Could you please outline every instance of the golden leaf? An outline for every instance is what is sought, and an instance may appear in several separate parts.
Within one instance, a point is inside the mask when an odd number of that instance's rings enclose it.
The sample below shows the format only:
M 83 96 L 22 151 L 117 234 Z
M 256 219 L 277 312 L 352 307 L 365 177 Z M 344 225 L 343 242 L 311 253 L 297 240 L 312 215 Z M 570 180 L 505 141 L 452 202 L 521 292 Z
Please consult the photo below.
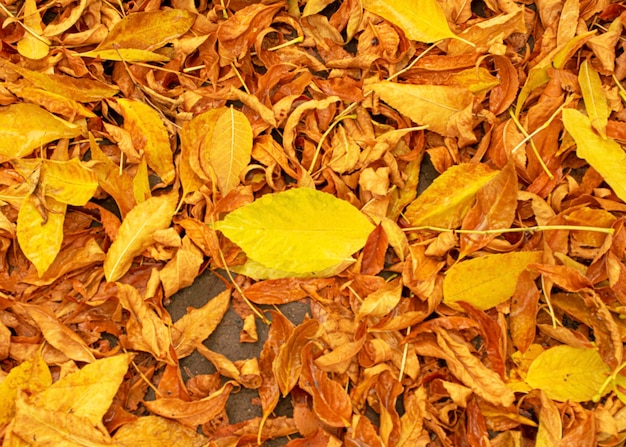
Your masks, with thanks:
M 382 287 L 367 296 L 362 302 L 357 315 L 357 320 L 361 320 L 362 318 L 367 316 L 377 318 L 381 317 L 387 314 L 397 306 L 401 298 L 403 285 L 401 279 L 399 278 L 387 283 Z
M 590 119 L 575 109 L 564 109 L 562 113 L 563 123 L 567 131 L 574 139 L 577 145 L 576 154 L 581 158 L 586 160 L 595 170 L 599 172 L 615 193 L 622 201 L 626 201 L 626 172 L 623 168 L 626 164 L 626 154 L 620 145 L 612 139 L 604 139 L 595 133 Z
M 166 195 L 151 198 L 133 208 L 127 215 L 119 229 L 117 238 L 108 250 L 104 263 L 104 270 L 107 280 L 111 282 L 115 281 L 122 277 L 130 268 L 134 257 L 142 253 L 152 242 L 152 233 L 157 230 L 167 228 L 170 224 L 176 208 L 177 194 L 171 193 Z
M 49 47 L 50 43 L 46 38 L 42 37 L 43 29 L 41 17 L 37 8 L 36 0 L 26 0 L 24 3 L 24 24 L 27 28 L 27 30 L 22 38 L 17 43 L 18 52 L 23 56 L 30 59 L 37 60 L 42 59 L 48 55 L 50 50 Z
M 459 226 L 473 203 L 476 193 L 488 182 L 499 173 L 483 164 L 461 164 L 450 167 L 440 176 L 414 201 L 407 208 L 405 216 L 413 226 L 433 226 L 453 229 Z
M 207 438 L 193 430 L 174 421 L 157 416 L 145 416 L 124 425 L 117 430 L 113 438 L 116 445 L 124 447 L 201 447 L 207 445 Z
M 485 310 L 495 306 L 509 299 L 514 293 L 518 278 L 522 272 L 531 263 L 541 262 L 542 252 L 538 251 L 514 252 L 488 255 L 456 263 L 446 273 L 443 286 L 444 303 L 454 308 L 459 308 L 456 301 L 464 301 L 481 310 Z
M 586 111 L 592 125 L 604 139 L 606 136 L 606 128 L 611 110 L 607 101 L 606 95 L 602 89 L 602 82 L 598 73 L 593 68 L 587 59 L 581 65 L 578 76 L 578 80 L 582 93 Z
M 40 183 L 40 186 L 45 196 L 51 197 L 61 203 L 70 205 L 83 206 L 92 198 L 98 186 L 97 178 L 96 174 L 89 169 L 80 161 L 76 157 L 66 161 L 43 160 Z
M 204 259 L 202 252 L 191 240 L 188 236 L 184 236 L 182 241 L 182 245 L 176 253 L 173 259 L 168 262 L 159 273 L 160 278 L 164 288 L 165 297 L 169 297 L 178 291 L 193 284 L 194 280 L 198 276 L 200 267 Z

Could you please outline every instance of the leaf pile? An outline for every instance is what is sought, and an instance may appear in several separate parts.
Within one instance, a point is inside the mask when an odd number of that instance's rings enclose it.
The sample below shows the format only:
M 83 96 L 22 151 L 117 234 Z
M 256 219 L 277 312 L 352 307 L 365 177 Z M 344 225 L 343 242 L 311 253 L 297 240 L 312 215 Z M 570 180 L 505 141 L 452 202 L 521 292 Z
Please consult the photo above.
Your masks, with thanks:
M 626 338 L 626 173 L 625 6 L 605 0 L 527 1 L 347 0 L 111 2 L 96 0 L 53 2 L 26 0 L 0 4 L 0 403 L 2 445 L 245 446 L 277 440 L 287 445 L 414 446 L 624 445 L 626 438 L 626 386 L 623 343 Z M 257 325 L 270 325 L 259 357 L 235 361 L 203 344 L 232 305 L 243 319 L 242 344 L 258 341 Z M 174 295 L 208 269 L 223 277 L 228 289 L 175 322 L 165 308 Z M 225 411 L 231 395 L 242 388 L 256 390 L 257 417 L 231 424 Z M 218 372 L 187 377 L 179 362 L 196 351 L 210 361 Z M 281 314 L 280 305 L 297 301 L 310 304 L 309 316 L 296 325 Z M 440 176 L 418 197 L 422 162 L 428 159 Z M 285 416 L 276 415 L 280 400 L 289 400 L 292 410 Z

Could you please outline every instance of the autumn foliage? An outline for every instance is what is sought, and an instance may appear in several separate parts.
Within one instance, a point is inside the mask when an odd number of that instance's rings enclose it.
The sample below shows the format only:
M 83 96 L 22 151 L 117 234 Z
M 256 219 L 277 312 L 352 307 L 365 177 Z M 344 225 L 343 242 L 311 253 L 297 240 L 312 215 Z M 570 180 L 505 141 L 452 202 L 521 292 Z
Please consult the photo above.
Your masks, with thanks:
M 274 441 L 291 446 L 620 446 L 626 441 L 626 375 L 623 342 L 626 338 L 626 174 L 625 5 L 602 0 L 473 1 L 438 0 L 138 1 L 131 2 L 7 0 L 0 4 L 0 393 L 0 436 L 4 446 L 242 446 Z M 258 341 L 257 325 L 270 325 L 259 357 L 234 361 L 204 343 L 233 305 L 243 320 L 241 343 Z M 207 269 L 220 276 L 228 288 L 174 322 L 165 306 Z M 260 417 L 232 424 L 224 411 L 232 394 L 243 388 L 256 390 Z M 179 362 L 196 351 L 216 367 L 216 374 L 184 375 Z M 296 301 L 311 305 L 303 322 L 292 322 L 281 313 L 281 305 Z M 427 159 L 440 175 L 428 186 L 420 182 L 420 170 Z M 277 404 L 286 398 L 292 405 L 289 415 L 276 415 Z

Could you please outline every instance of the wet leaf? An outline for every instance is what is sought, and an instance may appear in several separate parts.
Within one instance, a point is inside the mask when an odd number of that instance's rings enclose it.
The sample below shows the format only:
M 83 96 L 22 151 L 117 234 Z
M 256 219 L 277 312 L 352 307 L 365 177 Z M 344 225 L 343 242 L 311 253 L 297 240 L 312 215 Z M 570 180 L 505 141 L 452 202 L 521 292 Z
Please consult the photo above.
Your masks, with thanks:
M 83 134 L 83 128 L 78 124 L 69 122 L 58 118 L 37 105 L 25 103 L 17 103 L 9 106 L 0 112 L 0 162 L 5 162 L 17 158 L 28 156 L 35 150 L 52 141 L 64 138 L 73 138 Z
M 108 250 L 104 263 L 104 269 L 107 280 L 111 282 L 115 281 L 123 276 L 131 266 L 134 257 L 142 253 L 145 248 L 152 243 L 152 235 L 154 231 L 166 228 L 170 223 L 175 210 L 177 197 L 171 193 L 166 195 L 151 198 L 133 208 L 125 218 L 119 230 L 117 238 Z
M 217 183 L 223 195 L 225 195 L 240 183 L 240 175 L 249 163 L 252 149 L 252 129 L 248 120 L 244 114 L 231 108 L 222 113 L 214 124 L 209 141 L 209 160 L 217 179 Z
M 610 368 L 603 361 L 596 349 L 577 348 L 565 345 L 559 345 L 551 348 L 543 352 L 531 363 L 525 380 L 531 387 L 541 389 L 549 398 L 560 401 L 567 401 L 582 402 L 590 400 L 600 392 L 601 387 L 610 373 Z M 608 387 L 605 391 L 609 391 Z
M 355 208 L 346 202 L 325 193 L 306 188 L 297 188 L 280 193 L 267 195 L 249 205 L 242 207 L 227 215 L 224 220 L 216 223 L 215 227 L 243 249 L 250 258 L 270 268 L 299 273 L 314 273 L 341 263 L 349 258 L 352 253 L 363 247 L 369 234 L 375 227 Z
M 443 39 L 456 37 L 449 27 L 445 15 L 438 2 L 434 0 L 420 0 L 414 1 L 404 0 L 400 1 L 380 0 L 364 0 L 363 7 L 367 10 L 376 14 L 388 20 L 403 30 L 409 39 L 428 43 L 437 41 Z
M 526 269 L 529 264 L 541 261 L 542 252 L 513 252 L 501 254 L 491 254 L 457 263 L 446 272 L 443 287 L 444 303 L 456 308 L 456 301 L 464 301 L 481 310 L 489 309 L 509 299 L 514 293 L 519 276 Z
M 584 159 L 597 171 L 602 175 L 604 179 L 612 188 L 617 196 L 622 200 L 626 200 L 626 173 L 617 167 L 626 165 L 626 155 L 623 150 L 617 142 L 611 139 L 603 139 L 595 133 L 590 119 L 581 113 L 573 109 L 564 109 L 562 113 L 564 126 L 576 142 L 577 147 L 576 152 L 578 156 Z
M 432 226 L 446 228 L 455 228 L 460 225 L 463 219 L 470 208 L 478 191 L 499 173 L 482 164 L 462 164 L 451 167 L 433 181 L 431 185 L 415 200 L 408 206 L 405 215 L 412 226 Z

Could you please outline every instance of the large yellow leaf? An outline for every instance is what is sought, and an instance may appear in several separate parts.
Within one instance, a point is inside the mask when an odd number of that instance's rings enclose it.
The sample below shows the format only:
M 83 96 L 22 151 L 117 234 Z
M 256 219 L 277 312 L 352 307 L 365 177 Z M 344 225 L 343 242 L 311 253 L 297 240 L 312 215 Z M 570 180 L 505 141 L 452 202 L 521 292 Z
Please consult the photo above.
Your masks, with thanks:
M 542 353 L 531 363 L 525 380 L 531 387 L 542 390 L 549 398 L 560 401 L 568 401 L 582 402 L 592 400 L 600 390 L 611 371 L 610 367 L 604 363 L 597 349 L 577 348 L 566 345 L 560 345 L 547 350 Z M 610 387 L 606 387 L 606 392 L 610 391 Z
M 364 246 L 368 236 L 374 227 L 362 213 L 350 204 L 329 194 L 306 188 L 297 188 L 275 194 L 268 194 L 250 204 L 240 208 L 227 215 L 224 220 L 216 223 L 215 227 L 243 249 L 249 257 L 269 268 L 298 273 L 315 273 L 351 259 L 351 255 Z
M 606 96 L 602 88 L 602 82 L 598 73 L 591 66 L 587 59 L 581 65 L 578 75 L 578 81 L 580 85 L 582 93 L 586 111 L 592 125 L 604 139 L 606 137 L 606 128 L 611 110 L 608 104 Z
M 408 38 L 416 41 L 430 43 L 443 39 L 457 37 L 450 29 L 444 13 L 437 0 L 362 0 L 363 8 L 382 17 L 402 29 Z
M 149 167 L 160 177 L 162 181 L 168 184 L 172 182 L 175 176 L 175 170 L 173 162 L 173 157 L 168 134 L 164 124 L 159 114 L 156 110 L 144 103 L 137 101 L 121 98 L 116 101 L 121 108 L 124 119 L 124 128 L 131 133 L 134 148 L 139 151 L 143 151 Z
M 487 255 L 469 260 L 456 263 L 447 272 L 443 283 L 444 303 L 454 308 L 460 308 L 455 302 L 464 301 L 481 310 L 489 309 L 509 299 L 514 293 L 518 278 L 521 273 L 529 264 L 541 261 L 542 252 L 538 251 L 530 252 L 515 252 Z
M 174 214 L 177 203 L 177 194 L 172 193 L 162 196 L 153 197 L 134 207 L 127 215 L 119 229 L 117 238 L 108 250 L 104 263 L 104 270 L 107 280 L 113 282 L 123 276 L 129 269 L 135 256 L 141 254 L 145 248 L 151 244 L 154 231 L 168 227 Z
M 38 354 L 32 358 L 25 361 L 12 369 L 0 384 L 0 427 L 4 427 L 11 419 L 14 415 L 15 409 L 15 401 L 19 391 L 23 390 L 31 394 L 44 390 L 52 384 L 52 377 L 48 367 L 40 354 Z
M 48 197 L 43 201 L 36 196 L 30 195 L 22 201 L 17 220 L 17 240 L 24 254 L 35 266 L 39 275 L 43 275 L 58 254 L 63 240 L 63 225 L 65 217 L 66 205 Z
M 19 103 L 8 106 L 0 112 L 0 164 L 12 159 L 24 157 L 31 154 L 34 149 L 38 149 L 50 142 L 62 138 L 73 138 L 83 133 L 83 127 L 78 124 L 68 122 L 53 115 L 39 106 L 27 103 Z
M 17 400 L 16 416 L 11 427 L 12 433 L 28 443 L 25 445 L 66 447 L 101 447 L 113 445 L 109 435 L 97 427 L 85 418 L 70 413 L 51 411 L 31 404 L 22 398 Z
M 93 196 L 98 186 L 97 175 L 85 166 L 80 160 L 74 158 L 66 161 L 43 160 L 40 183 L 40 187 L 46 196 L 51 197 L 60 202 L 70 205 L 81 206 L 85 205 Z
M 100 359 L 85 366 L 81 369 L 60 379 L 48 388 L 37 394 L 31 399 L 31 403 L 48 410 L 68 413 L 85 418 L 95 426 L 99 424 L 107 411 L 124 378 L 133 355 L 128 353 Z
M 190 309 L 184 316 L 174 323 L 172 330 L 172 343 L 176 351 L 177 357 L 180 359 L 185 357 L 192 353 L 198 343 L 202 343 L 215 329 L 222 319 L 228 309 L 230 301 L 231 290 L 225 290 L 209 301 L 203 307 L 196 309 Z
M 240 175 L 247 166 L 251 156 L 253 135 L 251 126 L 246 116 L 241 112 L 231 107 L 219 116 L 213 128 L 209 142 L 209 160 L 215 174 L 219 188 L 224 196 L 231 190 L 240 183 Z
M 405 216 L 413 226 L 434 226 L 454 229 L 459 226 L 474 201 L 476 193 L 487 183 L 497 175 L 498 171 L 493 170 L 485 164 L 471 164 L 467 163 L 453 166 L 446 170 L 443 174 L 436 178 L 430 186 L 414 201 L 407 208 Z
M 597 171 L 601 174 L 604 179 L 622 201 L 626 201 L 626 153 L 618 143 L 611 139 L 602 139 L 594 130 L 590 119 L 575 109 L 564 109 L 562 113 L 563 123 L 566 129 L 574 139 L 577 145 L 576 153 L 579 157 L 584 159 Z
M 196 15 L 191 12 L 181 9 L 164 9 L 154 11 L 134 13 L 127 16 L 113 27 L 106 38 L 101 42 L 97 48 L 80 56 L 99 57 L 104 59 L 132 61 L 168 60 L 168 58 L 151 51 L 157 49 L 172 41 L 189 30 L 195 21 Z
M 455 116 L 461 114 L 467 107 L 472 105 L 474 96 L 468 89 L 453 86 L 401 84 L 387 81 L 382 81 L 368 86 L 375 92 L 387 103 L 419 125 L 427 125 L 429 130 L 436 132 L 444 136 L 455 137 L 453 125 Z
M 184 426 L 174 421 L 157 416 L 145 416 L 124 425 L 117 430 L 113 438 L 117 446 L 126 447 L 201 447 L 207 445 L 207 438 L 194 430 Z

